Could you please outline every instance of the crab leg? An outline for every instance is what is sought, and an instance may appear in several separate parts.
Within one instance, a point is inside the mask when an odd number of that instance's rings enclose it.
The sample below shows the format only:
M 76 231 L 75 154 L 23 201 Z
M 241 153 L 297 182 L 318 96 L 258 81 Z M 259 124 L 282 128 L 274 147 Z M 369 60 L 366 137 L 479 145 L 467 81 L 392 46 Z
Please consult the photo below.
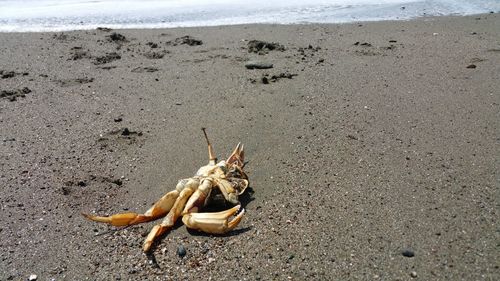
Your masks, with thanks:
M 185 206 L 182 213 L 183 214 L 194 212 L 198 212 L 199 208 L 203 207 L 205 204 L 211 192 L 213 184 L 212 180 L 208 178 L 202 180 L 201 183 L 198 188 L 189 199 L 185 205 Z
M 166 216 L 163 220 L 161 224 L 155 225 L 148 235 L 144 243 L 143 248 L 143 252 L 148 252 L 152 244 L 156 238 L 160 236 L 168 230 L 172 228 L 180 215 L 188 199 L 193 193 L 197 187 L 193 185 L 188 183 L 185 187 L 180 193 L 178 197 L 170 210 Z
M 238 195 L 236 191 L 228 180 L 224 179 L 219 179 L 216 181 L 219 188 L 219 189 L 223 195 L 226 200 L 233 204 L 237 204 L 239 203 L 238 199 Z
M 96 216 L 88 214 L 82 213 L 83 216 L 88 219 L 93 221 L 111 224 L 111 225 L 116 226 L 125 226 L 137 224 L 146 222 L 157 219 L 166 215 L 172 207 L 176 201 L 179 195 L 179 190 L 174 190 L 164 195 L 160 200 L 159 200 L 149 209 L 143 214 L 133 213 L 135 212 L 122 213 L 109 216 Z
M 182 220 L 185 225 L 190 228 L 202 231 L 206 233 L 215 234 L 223 234 L 233 229 L 238 225 L 241 220 L 244 213 L 244 209 L 230 221 L 229 218 L 237 213 L 240 208 L 240 204 L 234 207 L 225 211 L 212 213 L 188 213 L 183 216 Z

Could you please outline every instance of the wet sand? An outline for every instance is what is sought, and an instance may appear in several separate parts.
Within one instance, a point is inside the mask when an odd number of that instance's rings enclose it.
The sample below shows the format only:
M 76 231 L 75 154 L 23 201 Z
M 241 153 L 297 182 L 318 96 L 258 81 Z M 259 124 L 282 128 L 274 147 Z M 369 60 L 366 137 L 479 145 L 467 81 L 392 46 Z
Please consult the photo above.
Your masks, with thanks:
M 408 280 L 498 280 L 500 274 L 498 254 L 499 158 L 500 18 L 497 13 L 467 17 L 449 17 L 400 22 L 385 22 L 338 25 L 254 25 L 154 30 L 100 30 L 54 33 L 0 33 L 0 169 L 0 244 L 0 280 L 26 280 L 33 274 L 40 280 Z M 189 231 L 180 223 L 154 246 L 151 255 L 142 254 L 142 241 L 154 223 L 120 229 L 87 221 L 79 213 L 109 214 L 126 211 L 143 212 L 181 179 L 189 177 L 209 159 L 200 127 L 206 127 L 219 157 L 227 157 L 236 143 L 244 142 L 251 189 L 240 199 L 247 212 L 237 230 L 219 237 Z M 251 39 L 277 43 L 275 50 L 248 48 Z M 274 65 L 267 69 L 246 69 L 249 60 Z M 181 245 L 187 252 L 183 258 L 176 252 Z

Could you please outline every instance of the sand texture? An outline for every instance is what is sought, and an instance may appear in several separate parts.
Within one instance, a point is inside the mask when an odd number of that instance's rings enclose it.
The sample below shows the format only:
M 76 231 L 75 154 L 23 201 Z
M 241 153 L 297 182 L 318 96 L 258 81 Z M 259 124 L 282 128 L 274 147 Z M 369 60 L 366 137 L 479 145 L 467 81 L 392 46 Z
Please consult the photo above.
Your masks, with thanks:
M 0 280 L 27 280 L 32 273 L 40 280 L 484 280 L 500 280 L 499 243 L 500 17 L 497 13 L 469 17 L 432 18 L 403 22 L 385 22 L 339 25 L 259 25 L 151 30 L 97 30 L 59 33 L 0 33 Z M 143 212 L 180 180 L 191 176 L 209 160 L 201 127 L 206 127 L 218 155 L 225 158 L 239 141 L 244 142 L 251 187 L 240 199 L 247 212 L 237 230 L 218 237 L 187 230 L 180 222 L 154 246 L 150 256 L 142 252 L 142 243 L 154 222 L 122 229 L 85 220 L 79 213 L 111 214 L 126 211 Z

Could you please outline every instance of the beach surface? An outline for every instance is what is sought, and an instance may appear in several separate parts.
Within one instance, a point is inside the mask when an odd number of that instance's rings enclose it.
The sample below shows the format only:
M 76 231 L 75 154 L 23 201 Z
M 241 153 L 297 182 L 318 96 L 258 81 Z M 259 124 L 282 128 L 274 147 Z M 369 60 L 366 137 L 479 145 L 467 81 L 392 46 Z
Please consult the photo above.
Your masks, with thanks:
M 339 25 L 259 25 L 139 30 L 96 30 L 56 33 L 0 33 L 0 246 L 0 280 L 109 280 L 498 280 L 500 276 L 499 245 L 499 192 L 500 16 L 494 13 L 475 16 L 432 18 L 401 22 L 370 22 Z M 244 143 L 251 188 L 240 199 L 247 213 L 236 230 L 219 237 L 186 230 L 180 222 L 159 241 L 148 256 L 142 252 L 142 243 L 154 222 L 122 229 L 85 220 L 79 213 L 108 214 L 127 211 L 142 212 L 183 179 L 191 176 L 209 160 L 201 128 L 205 127 L 217 153 L 224 160 L 238 142 Z M 278 43 L 263 49 L 249 48 L 252 40 Z M 249 62 L 262 67 L 272 65 L 270 69 L 246 69 Z

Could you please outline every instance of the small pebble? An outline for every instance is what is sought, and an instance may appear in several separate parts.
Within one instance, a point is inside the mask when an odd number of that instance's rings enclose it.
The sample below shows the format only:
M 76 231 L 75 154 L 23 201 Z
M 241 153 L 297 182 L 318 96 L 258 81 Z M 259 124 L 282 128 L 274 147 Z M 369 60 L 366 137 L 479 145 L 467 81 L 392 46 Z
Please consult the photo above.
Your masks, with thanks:
M 273 68 L 273 64 L 272 63 L 257 61 L 250 61 L 246 63 L 245 66 L 248 69 L 266 69 Z
M 37 275 L 35 274 L 31 274 L 28 279 L 29 281 L 33 281 L 37 280 Z
M 407 249 L 403 251 L 402 254 L 403 256 L 408 257 L 414 257 L 415 254 L 414 251 L 410 250 L 411 249 Z
M 177 249 L 177 252 L 178 256 L 182 258 L 183 257 L 186 255 L 186 250 L 184 246 L 183 245 L 179 245 Z
M 122 129 L 121 135 L 126 136 L 130 135 L 131 133 L 131 131 L 127 128 L 123 128 L 123 131 Z
M 416 278 L 417 276 L 417 275 L 416 271 L 412 271 L 410 274 L 410 275 L 412 278 Z

